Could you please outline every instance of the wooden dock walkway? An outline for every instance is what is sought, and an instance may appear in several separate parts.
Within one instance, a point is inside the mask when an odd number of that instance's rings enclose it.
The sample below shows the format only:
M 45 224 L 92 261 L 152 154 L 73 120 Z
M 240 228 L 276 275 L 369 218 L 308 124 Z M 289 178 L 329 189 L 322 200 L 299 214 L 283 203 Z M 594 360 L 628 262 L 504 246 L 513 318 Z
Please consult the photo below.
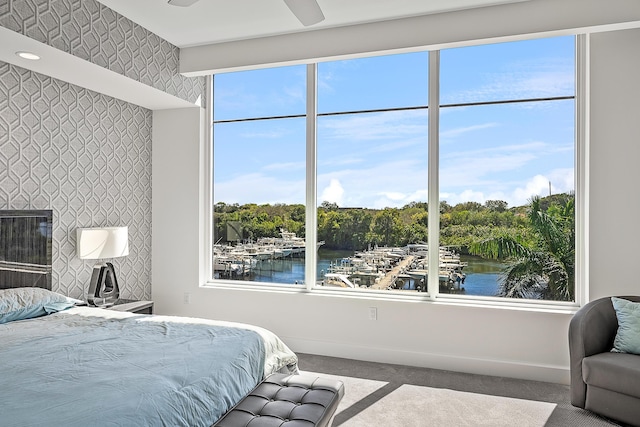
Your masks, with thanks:
M 416 256 L 410 255 L 405 258 L 400 262 L 380 280 L 380 282 L 371 286 L 371 289 L 380 289 L 384 290 L 393 284 L 393 280 L 403 271 L 407 269 L 408 266 L 412 264 Z

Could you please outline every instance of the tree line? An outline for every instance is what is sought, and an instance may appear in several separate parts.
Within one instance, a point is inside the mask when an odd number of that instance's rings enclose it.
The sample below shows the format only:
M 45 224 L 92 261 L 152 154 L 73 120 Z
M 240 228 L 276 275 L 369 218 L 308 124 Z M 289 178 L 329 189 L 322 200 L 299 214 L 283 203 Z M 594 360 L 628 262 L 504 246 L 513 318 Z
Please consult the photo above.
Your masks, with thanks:
M 565 193 L 541 198 L 534 195 L 528 205 L 509 208 L 505 201 L 489 200 L 484 203 L 466 202 L 451 206 L 445 201 L 439 203 L 440 223 L 440 246 L 455 247 L 461 253 L 508 261 L 501 275 L 498 296 L 520 298 L 573 301 L 575 292 L 575 214 L 573 194 Z M 371 209 L 367 208 L 341 208 L 337 204 L 324 201 L 317 209 L 318 241 L 325 241 L 324 248 L 359 251 L 371 246 L 404 246 L 411 243 L 427 242 L 429 209 L 426 202 L 412 202 L 400 208 Z M 294 233 L 300 237 L 305 237 L 305 206 L 300 204 L 243 204 L 226 204 L 221 202 L 214 205 L 214 226 L 216 242 L 228 242 L 232 238 L 226 233 L 233 228 L 233 238 L 245 241 L 254 241 L 262 237 L 279 237 L 281 228 Z M 241 225 L 229 228 L 232 224 Z
M 411 243 L 427 242 L 429 208 L 426 202 L 413 202 L 399 208 L 372 209 L 368 208 L 343 208 L 334 203 L 324 201 L 317 209 L 317 240 L 325 242 L 323 248 L 341 250 L 363 250 L 370 246 L 404 246 Z M 507 234 L 526 239 L 530 229 L 530 222 L 527 216 L 527 206 L 509 208 L 507 202 L 500 200 L 489 200 L 482 204 L 471 201 L 450 206 L 445 200 L 439 204 L 440 218 L 440 245 L 457 247 L 462 253 L 468 253 L 468 248 L 475 242 L 495 236 Z M 254 241 L 262 237 L 280 237 L 280 228 L 294 233 L 305 238 L 305 206 L 301 204 L 227 204 L 219 201 L 214 207 L 214 224 L 216 240 L 220 242 L 228 242 L 227 224 L 233 221 L 241 224 L 241 240 Z M 567 194 L 559 194 L 543 198 L 542 202 L 545 209 L 553 205 L 561 205 L 574 196 Z

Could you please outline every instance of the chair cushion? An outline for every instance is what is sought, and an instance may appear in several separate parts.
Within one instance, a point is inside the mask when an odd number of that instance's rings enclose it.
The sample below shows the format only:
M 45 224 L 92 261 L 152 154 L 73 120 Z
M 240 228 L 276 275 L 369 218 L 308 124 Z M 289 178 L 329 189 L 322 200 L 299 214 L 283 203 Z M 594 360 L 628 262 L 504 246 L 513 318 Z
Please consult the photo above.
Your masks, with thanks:
M 598 354 L 584 358 L 582 362 L 582 367 L 583 379 L 586 384 L 628 395 L 633 397 L 640 398 L 640 356 L 631 354 L 607 352 Z

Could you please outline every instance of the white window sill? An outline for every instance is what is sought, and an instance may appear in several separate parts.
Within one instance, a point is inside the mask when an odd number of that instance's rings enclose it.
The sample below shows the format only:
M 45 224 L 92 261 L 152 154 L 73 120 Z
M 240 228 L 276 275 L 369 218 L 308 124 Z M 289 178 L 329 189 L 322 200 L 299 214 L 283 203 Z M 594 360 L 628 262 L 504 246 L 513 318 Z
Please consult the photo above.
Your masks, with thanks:
M 280 285 L 272 283 L 260 283 L 217 280 L 207 282 L 200 287 L 204 288 L 229 290 L 247 292 L 262 292 L 288 294 L 303 294 L 335 298 L 349 298 L 373 301 L 383 300 L 393 302 L 419 303 L 484 308 L 552 313 L 573 315 L 581 307 L 575 302 L 545 301 L 509 299 L 491 297 L 441 294 L 433 298 L 427 293 L 409 293 L 405 291 L 365 291 L 357 289 L 334 289 L 319 287 L 308 290 L 302 285 Z

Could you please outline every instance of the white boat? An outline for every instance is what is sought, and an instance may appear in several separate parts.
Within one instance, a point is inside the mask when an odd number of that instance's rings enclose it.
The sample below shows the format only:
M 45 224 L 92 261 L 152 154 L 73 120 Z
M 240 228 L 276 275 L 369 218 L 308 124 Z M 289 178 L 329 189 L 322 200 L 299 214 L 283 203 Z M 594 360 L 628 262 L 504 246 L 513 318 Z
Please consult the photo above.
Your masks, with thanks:
M 256 244 L 279 249 L 286 251 L 286 256 L 293 254 L 304 254 L 306 246 L 306 242 L 304 238 L 296 236 L 295 232 L 290 232 L 280 228 L 281 237 L 268 237 L 258 238 Z M 316 242 L 316 250 L 326 243 L 322 241 Z
M 352 282 L 350 280 L 348 276 L 344 274 L 334 273 L 326 273 L 325 276 L 324 286 L 333 286 L 351 288 L 356 288 L 357 286 Z
M 384 287 L 387 281 L 391 283 L 391 288 L 403 288 L 406 279 L 426 283 L 428 276 L 428 247 L 423 244 L 416 244 L 403 247 L 374 247 L 342 259 L 339 263 L 331 264 L 325 276 L 337 280 L 344 276 L 357 286 L 362 283 L 366 286 L 377 284 Z M 460 261 L 460 255 L 442 246 L 439 250 L 439 259 L 438 274 L 440 285 L 449 288 L 459 290 L 464 282 L 466 276 L 462 271 L 468 264 Z

